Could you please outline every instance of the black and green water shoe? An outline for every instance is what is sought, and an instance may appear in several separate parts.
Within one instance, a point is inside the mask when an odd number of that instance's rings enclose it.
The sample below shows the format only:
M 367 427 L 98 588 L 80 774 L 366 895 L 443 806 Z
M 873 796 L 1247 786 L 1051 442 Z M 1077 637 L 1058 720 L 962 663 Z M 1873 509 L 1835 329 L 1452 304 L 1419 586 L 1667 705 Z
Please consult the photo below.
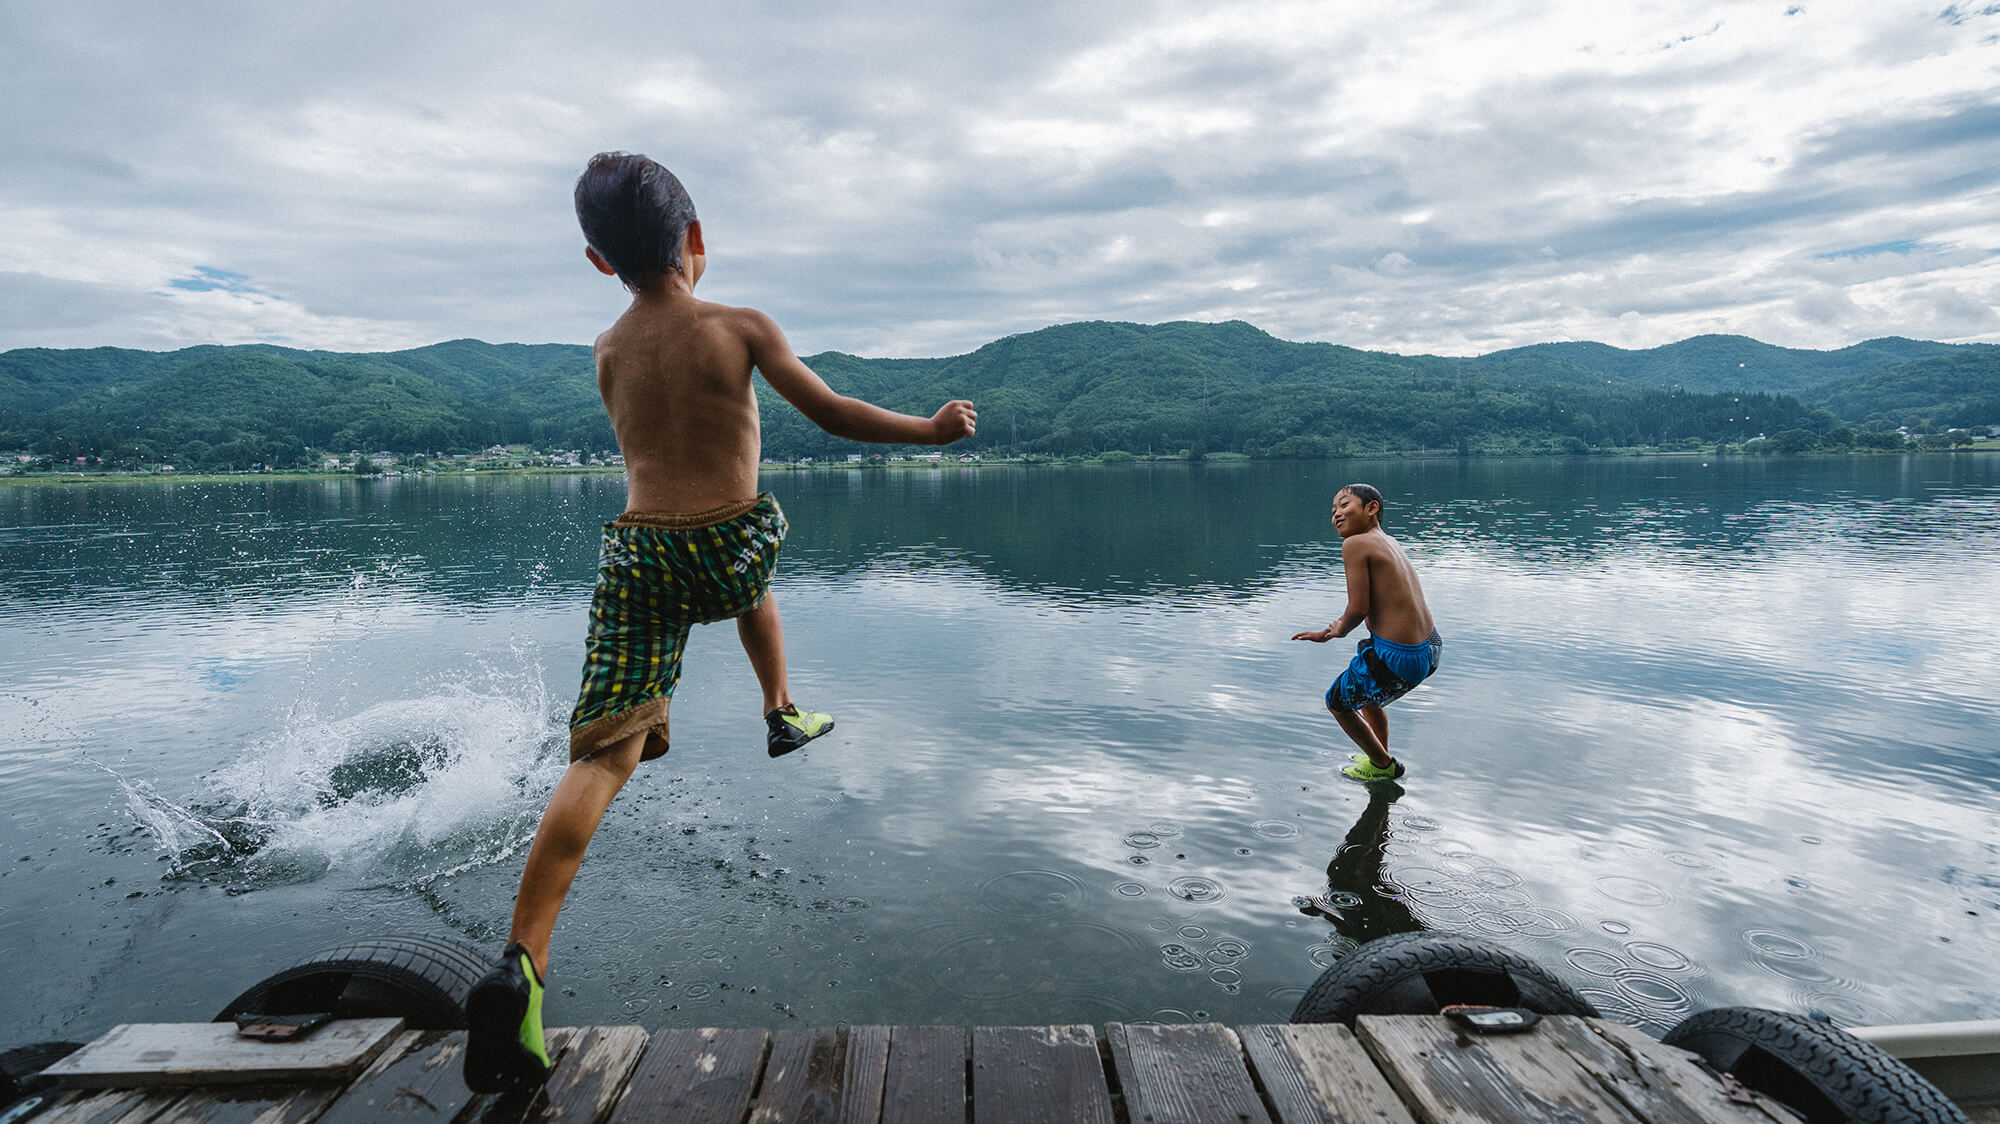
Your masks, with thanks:
M 830 714 L 800 711 L 795 705 L 788 704 L 766 715 L 768 735 L 767 750 L 770 757 L 776 758 L 796 750 L 833 729 L 834 722 Z
M 542 1015 L 544 987 L 527 950 L 517 942 L 507 946 L 498 965 L 474 984 L 466 998 L 468 1030 L 464 1075 L 468 1088 L 477 1093 L 504 1093 L 534 1089 L 546 1081 L 552 1069 L 544 1042 Z

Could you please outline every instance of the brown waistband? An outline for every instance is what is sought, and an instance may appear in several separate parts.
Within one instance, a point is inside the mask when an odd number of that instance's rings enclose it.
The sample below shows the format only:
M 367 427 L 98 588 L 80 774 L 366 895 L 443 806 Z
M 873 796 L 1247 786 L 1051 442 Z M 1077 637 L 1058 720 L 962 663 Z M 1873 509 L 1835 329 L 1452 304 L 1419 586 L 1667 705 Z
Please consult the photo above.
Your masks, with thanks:
M 748 500 L 737 501 L 699 512 L 687 513 L 672 513 L 627 511 L 614 521 L 614 526 L 645 527 L 674 531 L 694 530 L 712 526 L 734 519 L 756 508 L 764 499 L 762 495 Z

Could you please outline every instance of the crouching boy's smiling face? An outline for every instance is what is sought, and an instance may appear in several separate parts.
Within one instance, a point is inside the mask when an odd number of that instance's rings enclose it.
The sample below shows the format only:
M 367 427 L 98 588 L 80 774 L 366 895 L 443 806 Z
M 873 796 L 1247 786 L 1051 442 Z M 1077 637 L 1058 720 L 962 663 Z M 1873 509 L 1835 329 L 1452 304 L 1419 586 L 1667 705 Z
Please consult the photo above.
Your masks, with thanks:
M 1332 523 L 1335 530 L 1344 538 L 1373 529 L 1378 523 L 1379 508 L 1363 500 L 1351 489 L 1344 488 L 1337 493 L 1332 506 Z

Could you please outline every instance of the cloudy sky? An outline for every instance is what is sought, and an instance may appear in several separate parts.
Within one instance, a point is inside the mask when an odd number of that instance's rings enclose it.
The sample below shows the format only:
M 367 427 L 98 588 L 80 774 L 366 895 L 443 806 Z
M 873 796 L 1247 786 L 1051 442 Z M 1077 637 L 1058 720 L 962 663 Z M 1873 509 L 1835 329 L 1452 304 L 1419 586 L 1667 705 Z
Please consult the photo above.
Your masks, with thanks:
M 0 348 L 267 342 L 342 350 L 394 349 L 453 338 L 586 343 L 623 307 L 623 291 L 584 263 L 568 195 L 583 161 L 600 149 L 642 150 L 678 172 L 701 210 L 711 258 L 702 296 L 771 311 L 801 354 L 833 349 L 874 356 L 956 355 L 1003 335 L 1075 320 L 1247 320 L 1281 337 L 1411 353 L 1472 354 L 1545 340 L 1594 339 L 1639 348 L 1713 331 L 1820 349 L 1885 335 L 2000 342 L 2000 5 L 1987 0 L 1553 1 L 1536 4 L 1191 2 L 581 4 L 346 1 L 320 5 L 0 1 Z

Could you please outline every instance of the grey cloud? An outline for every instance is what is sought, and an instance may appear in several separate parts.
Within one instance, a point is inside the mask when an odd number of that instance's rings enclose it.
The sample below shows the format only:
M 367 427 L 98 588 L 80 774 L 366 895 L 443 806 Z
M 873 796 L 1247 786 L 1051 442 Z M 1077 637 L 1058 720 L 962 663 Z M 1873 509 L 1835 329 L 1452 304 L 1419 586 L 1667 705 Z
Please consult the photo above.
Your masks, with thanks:
M 55 330 L 64 331 L 104 326 L 144 308 L 149 302 L 146 297 L 115 286 L 67 280 L 29 272 L 0 272 L 0 333 L 9 334 Z M 0 335 L 0 348 L 8 347 L 4 335 Z
M 1392 126 L 1348 84 L 1373 53 L 1504 23 L 1356 26 L 1336 59 L 1275 44 L 1202 42 L 1151 31 L 1206 10 L 1088 3 L 957 9 L 933 4 L 757 3 L 680 11 L 625 1 L 564 12 L 506 1 L 470 13 L 439 6 L 365 2 L 325 11 L 244 4 L 186 9 L 79 4 L 0 16 L 0 143 L 19 156 L 0 170 L 0 207 L 38 212 L 88 252 L 151 254 L 156 288 L 202 264 L 246 275 L 312 317 L 370 322 L 440 338 L 590 339 L 623 298 L 582 264 L 567 193 L 581 161 L 599 148 L 638 148 L 672 165 L 691 188 L 716 250 L 703 295 L 772 310 L 803 349 L 945 354 L 1061 318 L 1245 315 L 1282 335 L 1461 352 L 1521 332 L 1587 331 L 1633 306 L 1676 326 L 1709 316 L 1761 324 L 1813 284 L 1860 284 L 1863 274 L 1804 274 L 1812 255 L 1845 246 L 1939 237 L 1917 205 L 1953 205 L 1994 188 L 2000 108 L 1983 88 L 1898 101 L 1900 119 L 1821 120 L 1788 147 L 1798 154 L 1755 190 L 1701 189 L 1700 161 L 1730 138 L 1702 133 L 1705 90 L 1791 61 L 1795 44 L 1744 45 L 1719 32 L 1641 64 L 1606 67 L 1583 61 L 1405 94 L 1419 124 Z M 1860 60 L 1933 57 L 1972 38 L 1925 18 L 1877 22 Z M 1969 325 L 1993 264 L 1914 256 L 1868 268 L 1943 271 L 1929 292 L 1958 294 L 1951 325 Z M 1782 313 L 1804 333 L 1880 334 L 1863 308 L 1806 324 L 1811 308 Z M 1035 148 L 1034 121 L 1112 138 L 1102 151 Z M 1137 64 L 1100 75 L 1077 60 L 1144 40 Z M 1778 251 L 1779 264 L 1718 285 L 1748 248 Z M 0 268 L 28 269 L 29 243 L 0 231 Z M 1226 119 L 1189 141 L 1171 124 L 1207 112 Z M 650 97 L 679 81 L 711 93 L 691 103 Z M 55 337 L 29 317 L 0 343 Z M 1018 153 L 986 149 L 995 128 L 1025 140 Z M 1666 39 L 1713 21 L 1684 12 Z M 128 293 L 124 316 L 153 306 Z

